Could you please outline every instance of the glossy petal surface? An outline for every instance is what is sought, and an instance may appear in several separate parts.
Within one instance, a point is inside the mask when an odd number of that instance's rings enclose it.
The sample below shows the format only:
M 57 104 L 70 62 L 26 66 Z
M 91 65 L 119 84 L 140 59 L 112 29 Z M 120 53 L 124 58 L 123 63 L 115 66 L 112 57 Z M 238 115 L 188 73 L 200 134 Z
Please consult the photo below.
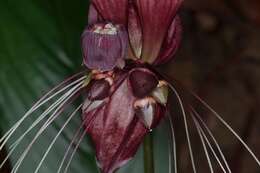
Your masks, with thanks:
M 154 64 L 156 65 L 165 63 L 171 59 L 175 54 L 179 47 L 182 37 L 182 31 L 181 20 L 179 16 L 177 16 L 172 23 L 167 33 L 167 35 L 164 40 L 160 53 L 158 57 L 155 61 Z
M 142 46 L 142 30 L 139 15 L 138 17 L 136 6 L 135 7 L 133 3 L 129 4 L 129 10 L 128 27 L 129 39 L 132 50 L 135 57 L 136 58 L 141 58 Z
M 111 97 L 108 103 L 100 108 L 95 112 L 85 113 L 85 118 L 91 118 L 91 116 L 95 116 L 95 119 L 90 123 L 86 124 L 86 127 L 89 126 L 88 131 L 92 138 L 94 142 L 96 150 L 96 156 L 100 167 L 103 173 L 113 173 L 113 171 L 122 166 L 129 160 L 133 157 L 136 152 L 138 147 L 142 140 L 144 136 L 148 131 L 140 121 L 136 118 L 134 110 L 133 105 L 135 98 L 132 93 L 128 85 L 128 81 L 124 79 L 124 81 Z
M 129 80 L 131 84 L 132 90 L 133 88 L 133 93 L 136 97 L 141 98 L 146 96 L 150 94 L 156 87 L 159 81 L 158 80 L 156 76 L 148 70 L 147 70 L 143 68 L 139 68 L 134 70 L 130 73 Z
M 181 0 L 159 0 L 161 1 L 155 0 L 135 0 L 135 3 L 137 7 L 141 22 L 143 34 L 143 39 L 142 60 L 151 64 L 155 61 L 159 54 L 163 43 L 163 41 L 166 36 L 171 23 L 172 22 L 181 3 Z
M 142 119 L 136 114 L 136 110 L 134 104 L 137 99 L 134 95 L 130 82 L 129 77 L 130 76 L 129 71 L 122 71 L 121 69 L 121 73 L 116 73 L 114 79 L 115 82 L 112 87 L 112 95 L 104 100 L 107 100 L 93 111 L 93 109 L 89 112 L 85 110 L 83 113 L 83 118 L 87 120 L 85 126 L 87 131 L 90 135 L 95 145 L 97 161 L 102 173 L 112 173 L 133 158 L 143 140 L 144 136 L 149 132 L 149 128 L 146 127 Z M 156 126 L 160 121 L 164 114 L 163 107 L 158 105 L 154 110 L 152 119 L 150 124 L 152 128 Z
M 89 9 L 88 20 L 88 24 L 90 25 L 94 25 L 92 24 L 98 23 L 102 21 L 102 18 L 96 9 L 96 7 L 92 4 L 90 4 Z
M 126 24 L 127 20 L 127 14 L 128 4 L 128 0 L 94 0 L 92 1 L 95 6 L 97 10 L 106 22 L 107 21 L 112 22 L 118 24 Z

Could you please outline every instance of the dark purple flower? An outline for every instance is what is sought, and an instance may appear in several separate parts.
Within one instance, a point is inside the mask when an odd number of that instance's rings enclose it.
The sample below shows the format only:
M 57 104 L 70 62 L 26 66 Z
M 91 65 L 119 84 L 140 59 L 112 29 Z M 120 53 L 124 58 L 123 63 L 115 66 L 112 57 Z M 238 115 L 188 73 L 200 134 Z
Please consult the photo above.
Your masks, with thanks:
M 70 78 L 56 87 L 40 99 L 0 140 L 0 151 L 26 119 L 35 111 L 61 93 L 64 94 L 43 112 L 27 130 L 12 144 L 12 148 L 0 166 L 1 168 L 24 138 L 31 130 L 43 120 L 47 119 L 37 132 L 33 139 L 21 155 L 14 166 L 11 172 L 16 173 L 30 150 L 39 137 L 51 123 L 56 120 L 69 104 L 81 95 L 84 95 L 84 102 L 70 115 L 48 147 L 34 173 L 38 172 L 50 150 L 63 130 L 77 112 L 82 108 L 82 122 L 72 140 L 59 166 L 58 173 L 62 171 L 65 161 L 69 160 L 63 172 L 67 172 L 71 161 L 80 143 L 87 133 L 91 136 L 95 147 L 98 165 L 103 173 L 112 173 L 133 158 L 144 138 L 152 129 L 156 127 L 167 114 L 171 130 L 171 151 L 169 155 L 176 164 L 169 165 L 177 171 L 176 150 L 173 119 L 167 106 L 171 93 L 178 102 L 183 119 L 193 171 L 197 172 L 191 145 L 187 115 L 192 119 L 200 137 L 211 171 L 213 170 L 207 148 L 211 149 L 223 172 L 231 172 L 227 161 L 213 135 L 201 117 L 195 105 L 200 105 L 211 113 L 232 132 L 253 157 L 260 167 L 260 162 L 252 151 L 238 135 L 218 114 L 196 95 L 180 86 L 176 80 L 173 85 L 156 72 L 152 66 L 167 62 L 175 54 L 181 39 L 181 24 L 177 12 L 183 0 L 93 0 L 89 10 L 89 25 L 85 30 L 82 36 L 82 48 L 84 65 L 91 70 L 87 75 L 83 72 Z M 183 93 L 187 94 L 192 97 L 195 104 L 188 101 Z M 218 153 L 215 152 L 208 137 L 213 140 Z M 69 159 L 68 156 L 74 143 L 76 144 Z
M 171 59 L 175 53 L 181 40 L 181 25 L 179 17 L 177 16 L 177 12 L 183 0 L 163 0 L 159 1 L 153 0 L 93 0 L 90 8 L 89 17 L 90 23 L 94 23 L 110 21 L 110 22 L 120 24 L 127 26 L 131 50 L 129 50 L 128 57 L 129 58 L 151 64 L 159 64 L 164 63 Z
M 111 80 L 109 75 L 102 79 L 94 79 L 92 82 L 92 86 L 98 86 L 103 89 L 88 90 L 90 97 L 87 97 L 83 107 L 83 119 L 86 121 L 85 126 L 87 131 L 91 136 L 95 145 L 97 161 L 103 173 L 112 173 L 117 169 L 122 166 L 134 156 L 145 135 L 153 128 L 157 126 L 160 121 L 164 116 L 165 106 L 157 101 L 155 96 L 153 98 L 153 92 L 157 90 L 159 85 L 159 81 L 154 73 L 145 68 L 135 68 L 124 71 L 120 70 L 114 72 L 112 76 L 112 84 L 110 88 L 107 87 L 106 79 Z M 98 95 L 96 91 L 104 90 L 104 87 L 106 91 L 97 92 L 100 93 L 105 93 L 109 92 L 110 94 L 105 97 L 93 99 L 93 95 Z M 98 102 L 98 106 L 93 107 L 89 105 L 93 104 L 96 105 Z M 88 100 L 92 99 L 92 103 Z
M 158 76 L 146 67 L 145 63 L 158 64 L 165 62 L 171 58 L 176 50 L 180 41 L 181 29 L 180 21 L 176 14 L 181 2 L 178 0 L 167 0 L 163 1 L 147 0 L 93 0 L 89 13 L 89 23 L 91 27 L 87 27 L 82 37 L 82 45 L 85 65 L 89 68 L 96 71 L 93 76 L 87 91 L 88 95 L 83 106 L 83 117 L 87 131 L 91 136 L 95 144 L 96 154 L 102 173 L 112 173 L 117 169 L 123 165 L 134 156 L 145 135 L 152 129 L 156 127 L 164 116 L 168 95 L 168 88 L 167 84 L 159 79 Z M 127 65 L 123 70 L 115 69 L 119 61 L 127 59 L 135 60 L 131 67 Z M 127 50 L 125 45 L 129 43 L 130 47 Z M 107 25 L 112 26 L 106 30 Z M 115 26 L 125 26 L 119 28 Z M 123 28 L 127 28 L 127 33 Z M 110 87 L 108 82 L 106 81 L 110 81 Z

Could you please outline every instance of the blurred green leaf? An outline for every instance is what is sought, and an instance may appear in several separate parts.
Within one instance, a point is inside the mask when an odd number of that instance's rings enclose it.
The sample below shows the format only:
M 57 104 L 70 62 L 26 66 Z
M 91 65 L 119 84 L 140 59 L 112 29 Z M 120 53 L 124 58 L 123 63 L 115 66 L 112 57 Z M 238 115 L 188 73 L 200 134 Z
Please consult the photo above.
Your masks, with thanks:
M 86 0 L 66 1 L 62 0 L 23 0 L 19 1 L 13 0 L 4 0 L 0 2 L 0 39 L 1 43 L 0 50 L 0 107 L 1 113 L 0 120 L 2 131 L 5 131 L 13 125 L 25 112 L 37 98 L 68 76 L 72 75 L 79 68 L 81 63 L 80 40 L 81 33 L 86 23 L 87 9 L 88 5 Z M 32 172 L 36 167 L 51 141 L 57 133 L 62 123 L 68 115 L 64 115 L 53 125 L 46 131 L 32 149 L 21 168 L 18 172 Z M 70 141 L 80 121 L 80 115 L 70 125 L 59 139 L 45 161 L 40 171 L 49 173 L 56 172 L 59 164 Z M 97 172 L 95 161 L 92 150 L 89 146 L 87 141 L 84 141 L 71 166 L 70 171 L 75 172 Z M 11 160 L 14 161 L 31 139 L 35 133 L 31 132 L 26 138 L 23 143 L 14 154 Z M 27 120 L 25 124 L 17 131 L 16 136 L 19 136 L 35 119 L 35 117 Z
M 3 132 L 8 129 L 25 113 L 35 100 L 67 77 L 75 73 L 81 67 L 80 35 L 86 24 L 88 3 L 88 0 L 76 0 L 72 1 L 66 0 L 1 0 L 0 5 L 0 108 L 0 126 Z M 69 126 L 58 140 L 46 159 L 39 172 L 45 173 L 55 173 L 66 150 L 76 130 L 80 123 L 80 114 Z M 66 119 L 67 115 L 65 113 L 57 122 L 48 128 L 32 149 L 24 163 L 19 170 L 19 172 L 32 172 L 36 167 L 48 146 L 59 130 L 62 124 Z M 84 173 L 88 172 L 93 173 L 98 172 L 93 151 L 87 139 L 81 145 L 81 146 L 71 165 L 69 172 Z M 164 140 L 156 138 L 157 147 L 156 152 L 159 156 L 157 159 L 157 169 L 163 172 L 167 170 L 167 154 Z M 136 158 L 120 171 L 120 173 L 139 173 L 143 169 L 142 160 L 142 150 L 140 150 Z M 11 158 L 13 165 L 19 155 L 30 141 L 37 130 L 29 134 L 21 145 Z M 22 133 L 35 119 L 38 115 L 31 118 L 15 133 L 18 138 Z M 162 136 L 166 134 L 162 131 L 156 136 Z M 10 145 L 12 141 L 8 143 Z

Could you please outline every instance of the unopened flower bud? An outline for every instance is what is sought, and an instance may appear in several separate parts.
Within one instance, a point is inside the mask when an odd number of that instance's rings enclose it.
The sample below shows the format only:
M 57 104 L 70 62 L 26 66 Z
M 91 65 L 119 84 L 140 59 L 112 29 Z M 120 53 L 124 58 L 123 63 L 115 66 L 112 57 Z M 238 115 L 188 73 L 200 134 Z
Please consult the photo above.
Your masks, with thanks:
M 107 97 L 108 97 L 110 89 L 110 85 L 109 82 L 104 79 L 100 79 L 102 80 L 96 80 L 91 82 L 93 83 L 90 83 L 88 94 L 88 99 L 91 100 L 102 100 Z
M 127 51 L 128 43 L 128 36 L 126 31 L 123 26 L 119 25 L 114 25 L 110 23 L 105 24 L 95 24 L 92 26 L 87 28 L 84 32 L 82 36 L 82 49 L 83 53 L 84 63 L 89 69 L 93 69 L 103 71 L 108 71 L 112 69 L 117 66 L 122 68 Z
M 154 73 L 153 73 L 147 69 L 141 68 L 140 68 L 133 70 L 130 74 L 129 79 L 131 84 L 132 90 L 133 88 L 133 93 L 136 97 L 141 98 L 146 96 L 150 94 L 156 87 L 158 83 L 158 80 Z

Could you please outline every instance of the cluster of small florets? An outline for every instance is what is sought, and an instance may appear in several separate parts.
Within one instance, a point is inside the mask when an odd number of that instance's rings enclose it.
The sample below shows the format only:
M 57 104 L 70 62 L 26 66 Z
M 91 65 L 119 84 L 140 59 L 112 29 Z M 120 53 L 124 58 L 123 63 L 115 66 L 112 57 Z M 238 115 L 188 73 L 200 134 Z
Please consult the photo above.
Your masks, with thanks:
M 116 35 L 118 31 L 118 27 L 117 26 L 112 24 L 113 23 L 108 23 L 106 24 L 95 24 L 92 29 L 93 29 L 93 32 L 96 33 L 101 34 Z

